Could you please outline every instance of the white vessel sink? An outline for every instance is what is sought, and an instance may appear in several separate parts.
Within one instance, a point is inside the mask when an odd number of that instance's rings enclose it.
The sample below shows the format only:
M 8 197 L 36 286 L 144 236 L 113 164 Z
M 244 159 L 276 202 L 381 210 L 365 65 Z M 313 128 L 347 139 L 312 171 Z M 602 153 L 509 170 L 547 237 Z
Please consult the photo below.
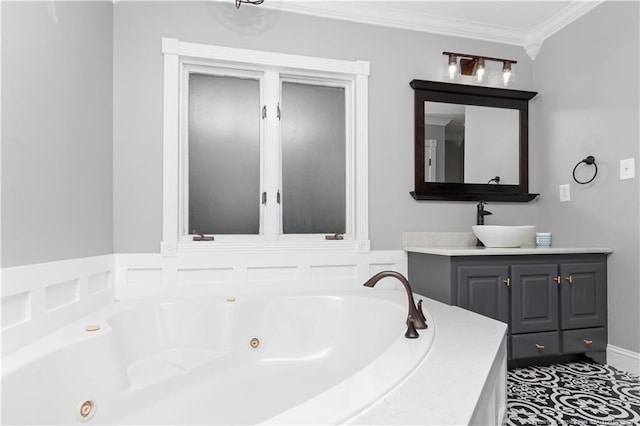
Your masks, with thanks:
M 473 232 L 476 236 L 486 247 L 501 248 L 508 248 L 521 247 L 527 240 L 535 235 L 536 229 L 534 225 L 518 226 L 481 225 L 477 225 L 472 227 Z

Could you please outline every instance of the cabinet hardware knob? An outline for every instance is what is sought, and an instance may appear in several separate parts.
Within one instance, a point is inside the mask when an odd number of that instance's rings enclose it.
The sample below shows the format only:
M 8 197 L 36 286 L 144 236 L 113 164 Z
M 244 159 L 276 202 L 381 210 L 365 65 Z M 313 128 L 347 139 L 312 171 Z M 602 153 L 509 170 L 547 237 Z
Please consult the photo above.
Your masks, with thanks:
M 568 275 L 570 276 L 565 277 L 565 280 L 569 282 L 571 285 L 572 281 L 572 275 Z
M 593 343 L 593 341 L 592 340 L 584 339 L 583 342 L 587 345 L 589 345 Z
M 536 342 L 535 347 L 538 349 L 544 349 L 545 347 L 544 345 L 538 344 Z
M 503 280 L 504 284 L 508 287 L 510 287 L 510 278 L 508 277 Z
M 554 280 L 557 284 L 560 284 L 561 282 L 561 275 L 560 277 L 559 275 L 555 277 Z

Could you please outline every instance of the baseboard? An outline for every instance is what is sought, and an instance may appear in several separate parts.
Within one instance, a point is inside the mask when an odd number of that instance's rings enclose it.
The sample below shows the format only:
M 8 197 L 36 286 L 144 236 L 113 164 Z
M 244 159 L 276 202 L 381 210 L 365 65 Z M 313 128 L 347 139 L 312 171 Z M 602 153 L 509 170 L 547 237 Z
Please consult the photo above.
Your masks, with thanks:
M 621 348 L 612 345 L 608 345 L 606 350 L 607 354 L 607 364 L 618 369 L 637 375 L 640 375 L 640 353 L 634 352 Z

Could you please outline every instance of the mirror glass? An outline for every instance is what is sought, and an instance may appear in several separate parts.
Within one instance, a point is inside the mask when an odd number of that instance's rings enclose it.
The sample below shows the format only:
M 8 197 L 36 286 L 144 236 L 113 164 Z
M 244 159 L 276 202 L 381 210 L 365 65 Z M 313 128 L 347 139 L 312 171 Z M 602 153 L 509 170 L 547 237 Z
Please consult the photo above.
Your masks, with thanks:
M 425 117 L 425 145 L 424 178 L 425 182 L 470 183 L 486 184 L 499 175 L 500 184 L 519 185 L 519 110 L 482 106 L 426 101 L 424 105 Z

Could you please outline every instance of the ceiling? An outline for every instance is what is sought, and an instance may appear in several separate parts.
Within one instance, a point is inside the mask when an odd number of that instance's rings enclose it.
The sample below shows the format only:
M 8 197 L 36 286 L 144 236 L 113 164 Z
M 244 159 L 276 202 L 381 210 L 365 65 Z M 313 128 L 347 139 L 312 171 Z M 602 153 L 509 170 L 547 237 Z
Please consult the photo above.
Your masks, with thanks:
M 266 0 L 261 7 L 324 17 L 461 37 L 522 46 L 533 60 L 545 39 L 601 3 L 604 0 L 588 0 L 558 1 L 550 0 L 528 1 L 513 0 L 509 1 L 460 1 L 456 0 L 442 1 L 420 0 L 407 1 L 347 0 Z

